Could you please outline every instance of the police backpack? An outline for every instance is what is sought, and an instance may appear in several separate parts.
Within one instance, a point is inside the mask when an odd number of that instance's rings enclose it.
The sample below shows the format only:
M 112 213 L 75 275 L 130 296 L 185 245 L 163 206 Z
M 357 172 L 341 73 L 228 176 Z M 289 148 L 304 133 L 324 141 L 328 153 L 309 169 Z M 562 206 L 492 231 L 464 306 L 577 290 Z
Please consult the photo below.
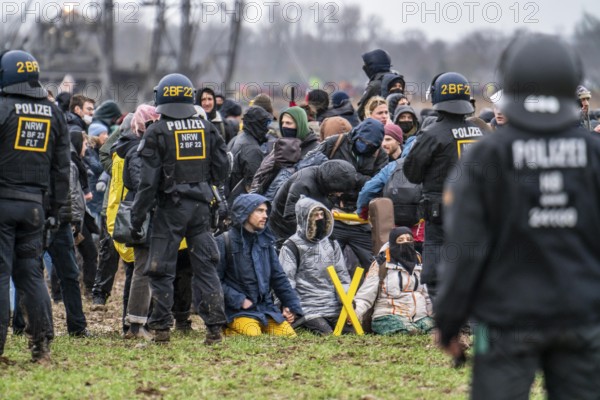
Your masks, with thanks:
M 391 199 L 394 206 L 394 217 L 396 226 L 405 226 L 410 227 L 419 222 L 418 209 L 422 194 L 422 185 L 411 183 L 404 174 L 403 169 L 404 159 L 400 159 L 396 161 L 397 165 L 395 170 L 386 184 L 383 189 L 383 196 Z

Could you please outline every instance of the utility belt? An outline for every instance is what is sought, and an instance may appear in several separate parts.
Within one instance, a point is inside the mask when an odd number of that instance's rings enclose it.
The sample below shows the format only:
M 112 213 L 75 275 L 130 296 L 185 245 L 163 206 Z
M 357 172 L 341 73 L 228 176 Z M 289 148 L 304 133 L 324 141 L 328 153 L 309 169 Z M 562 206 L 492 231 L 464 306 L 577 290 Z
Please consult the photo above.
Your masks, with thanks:
M 28 192 L 7 188 L 0 188 L 0 198 L 17 200 L 30 201 L 38 203 L 42 205 L 44 204 L 44 196 L 41 192 L 39 193 L 34 193 Z
M 425 221 L 436 224 L 442 224 L 443 220 L 443 212 L 442 193 L 424 193 L 419 204 L 419 211 Z

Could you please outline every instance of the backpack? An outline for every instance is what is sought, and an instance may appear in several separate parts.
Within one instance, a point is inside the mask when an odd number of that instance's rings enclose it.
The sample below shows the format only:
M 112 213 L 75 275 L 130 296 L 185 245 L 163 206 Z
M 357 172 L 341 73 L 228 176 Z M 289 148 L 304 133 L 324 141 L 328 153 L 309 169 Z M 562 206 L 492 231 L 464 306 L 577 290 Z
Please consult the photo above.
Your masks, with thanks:
M 411 183 L 404 174 L 403 170 L 404 158 L 397 161 L 397 165 L 395 170 L 386 184 L 383 189 L 383 196 L 391 199 L 394 205 L 394 218 L 396 226 L 405 226 L 410 227 L 419 222 L 419 216 L 418 209 L 422 194 L 422 185 Z

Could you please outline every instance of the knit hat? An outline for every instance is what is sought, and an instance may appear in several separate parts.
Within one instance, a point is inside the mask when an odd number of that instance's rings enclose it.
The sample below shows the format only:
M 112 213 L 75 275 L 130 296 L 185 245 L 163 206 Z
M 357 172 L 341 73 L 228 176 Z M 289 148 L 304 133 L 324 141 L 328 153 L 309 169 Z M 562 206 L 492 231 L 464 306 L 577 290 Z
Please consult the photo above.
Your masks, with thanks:
M 326 118 L 321 124 L 320 129 L 321 141 L 331 136 L 348 132 L 352 130 L 351 124 L 345 119 L 338 116 Z
M 318 110 L 326 110 L 329 106 L 329 96 L 326 91 L 320 89 L 316 89 L 309 92 L 307 98 L 308 103 L 313 106 Z
M 251 101 L 250 105 L 253 106 L 257 106 L 261 107 L 272 115 L 273 115 L 273 110 L 272 99 L 267 95 L 262 93 L 258 95 Z
M 579 99 L 590 99 L 591 97 L 591 93 L 587 88 L 582 85 L 580 85 L 579 87 L 578 85 L 576 92 Z
M 159 119 L 159 114 L 156 113 L 156 109 L 154 106 L 143 104 L 138 106 L 135 112 L 131 121 L 131 128 L 132 132 L 139 136 L 143 135 L 146 130 L 146 123 L 150 121 L 154 121 Z
M 100 136 L 104 132 L 108 133 L 108 129 L 107 128 L 104 124 L 97 122 L 93 122 L 88 128 L 88 134 L 91 136 L 96 137 Z
M 349 98 L 348 94 L 342 91 L 337 91 L 333 93 L 331 97 L 331 101 L 333 108 L 335 108 L 339 107 L 344 100 L 348 100 Z
M 389 136 L 401 144 L 403 143 L 403 132 L 401 128 L 397 125 L 395 124 L 386 124 L 384 127 L 384 136 Z

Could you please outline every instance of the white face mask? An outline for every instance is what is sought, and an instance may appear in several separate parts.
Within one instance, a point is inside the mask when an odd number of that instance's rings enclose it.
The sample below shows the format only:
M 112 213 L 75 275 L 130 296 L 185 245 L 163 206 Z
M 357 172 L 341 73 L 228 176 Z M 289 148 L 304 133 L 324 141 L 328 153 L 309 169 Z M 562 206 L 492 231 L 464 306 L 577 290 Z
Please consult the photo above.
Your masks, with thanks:
M 89 115 L 84 115 L 83 117 L 83 121 L 88 125 L 90 125 L 92 122 L 93 117 Z

